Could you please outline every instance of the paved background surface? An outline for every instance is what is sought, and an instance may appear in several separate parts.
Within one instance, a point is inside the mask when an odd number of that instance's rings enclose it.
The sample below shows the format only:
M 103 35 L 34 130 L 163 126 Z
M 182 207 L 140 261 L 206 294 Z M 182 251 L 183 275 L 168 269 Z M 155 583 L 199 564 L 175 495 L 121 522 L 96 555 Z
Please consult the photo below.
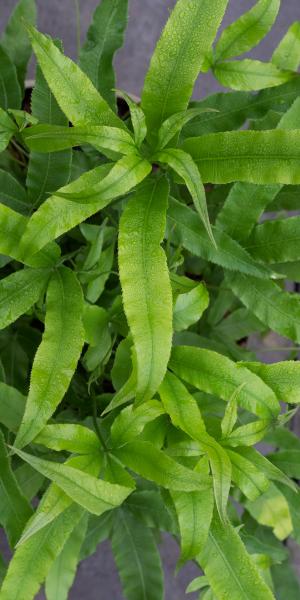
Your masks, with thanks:
M 144 77 L 153 49 L 170 10 L 175 5 L 175 0 L 129 0 L 130 9 L 127 40 L 116 60 L 117 86 L 135 94 L 140 95 Z M 83 563 L 79 568 L 76 580 L 69 597 L 70 600 L 123 600 L 120 585 L 109 546 L 103 543 L 95 555 Z M 37 0 L 39 12 L 39 27 L 42 31 L 63 39 L 66 55 L 76 58 L 76 24 L 74 0 Z M 166 600 L 183 600 L 186 585 L 198 572 L 191 564 L 182 570 L 176 579 L 173 574 L 178 554 L 177 546 L 170 538 L 165 537 L 161 547 L 166 576 Z M 300 19 L 300 0 L 282 0 L 280 14 L 272 31 L 259 46 L 249 55 L 256 59 L 268 60 L 276 46 L 292 22 Z M 223 24 L 227 25 L 255 4 L 254 0 L 231 0 Z M 195 97 L 201 97 L 219 90 L 219 86 L 211 75 L 202 75 L 195 88 Z M 83 40 L 93 11 L 98 4 L 98 0 L 79 0 L 81 9 L 81 27 Z M 16 4 L 16 0 L 0 0 L 0 31 L 4 27 L 11 11 Z M 34 65 L 31 63 L 29 75 L 34 77 Z M 0 538 L 0 549 L 6 549 L 4 540 Z M 191 594 L 188 599 L 192 600 L 197 596 Z M 41 593 L 37 598 L 41 600 L 45 597 Z M 281 360 L 277 354 L 276 360 Z

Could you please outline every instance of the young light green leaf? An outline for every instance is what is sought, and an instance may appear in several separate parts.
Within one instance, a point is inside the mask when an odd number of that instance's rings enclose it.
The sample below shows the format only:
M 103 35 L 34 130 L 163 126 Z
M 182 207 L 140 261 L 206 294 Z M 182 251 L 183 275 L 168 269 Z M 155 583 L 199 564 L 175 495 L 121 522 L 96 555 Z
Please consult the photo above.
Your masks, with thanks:
M 165 230 L 165 222 L 169 188 L 166 178 L 153 178 L 141 188 L 129 202 L 121 218 L 119 238 L 119 267 L 124 307 L 128 322 L 132 335 L 136 353 L 137 373 L 136 399 L 138 403 L 151 399 L 162 381 L 166 370 L 171 348 L 172 328 L 172 297 L 166 258 L 161 246 Z
M 182 148 L 191 155 L 197 164 L 204 182 L 219 183 L 229 183 L 233 181 L 246 181 L 259 184 L 273 184 L 278 183 L 295 184 L 300 183 L 300 176 L 298 167 L 300 156 L 300 131 L 271 130 L 273 131 L 244 131 L 210 134 L 185 140 Z
M 268 263 L 274 263 L 278 262 L 282 263 L 296 261 L 300 259 L 299 243 L 300 239 L 299 227 L 300 225 L 300 217 L 294 217 L 284 219 L 272 220 L 256 226 L 253 231 L 251 236 L 245 241 L 245 246 L 248 252 L 256 259 Z
M 186 124 L 200 115 L 204 113 L 211 112 L 219 112 L 213 108 L 197 107 L 195 108 L 191 108 L 172 115 L 167 119 L 163 122 L 159 130 L 158 135 L 157 150 L 161 150 L 165 148 L 168 144 L 182 129 Z
M 170 148 L 160 151 L 155 155 L 154 160 L 168 164 L 184 181 L 188 190 L 192 197 L 196 209 L 213 244 L 216 248 L 216 244 L 212 230 L 207 209 L 205 190 L 197 167 L 190 155 L 179 149 Z
M 78 562 L 79 562 L 80 551 L 86 534 L 88 521 L 88 514 L 84 513 L 82 517 L 76 525 L 56 559 L 52 565 L 45 582 L 45 589 L 47 600 L 67 600 L 69 592 L 75 577 Z
M 268 268 L 256 262 L 236 241 L 231 238 L 224 232 L 213 227 L 213 234 L 217 244 L 217 248 L 212 244 L 204 227 L 201 223 L 197 214 L 189 207 L 182 203 L 172 198 L 169 199 L 168 219 L 172 228 L 178 236 L 181 244 L 191 253 L 204 259 L 230 270 L 237 271 L 248 274 L 255 274 L 255 276 L 265 279 L 271 276 L 272 272 Z
M 209 584 L 207 578 L 204 576 L 199 576 L 201 577 L 196 577 L 188 586 L 186 590 L 186 593 L 190 593 L 198 591 L 204 588 L 209 586 Z
M 294 77 L 294 72 L 282 71 L 273 63 L 267 63 L 256 60 L 248 59 L 234 61 L 224 62 L 218 62 L 214 68 L 214 74 L 220 83 L 225 87 L 240 91 L 245 91 L 260 90 L 266 88 L 280 85 L 288 81 Z
M 193 86 L 203 64 L 208 50 L 214 39 L 228 3 L 228 0 L 215 0 L 213 7 L 208 0 L 178 0 L 168 21 L 152 57 L 149 70 L 147 74 L 142 95 L 142 108 L 146 115 L 148 130 L 149 140 L 155 145 L 159 128 L 168 117 L 187 108 L 188 102 L 192 94 Z
M 224 29 L 217 43 L 215 50 L 215 60 L 219 61 L 241 55 L 255 47 L 267 34 L 270 30 L 277 16 L 280 6 L 280 0 L 259 0 L 252 8 L 233 23 Z
M 70 178 L 71 171 L 72 153 L 71 148 L 57 154 L 55 153 L 44 155 L 39 152 L 30 152 L 26 182 L 30 201 L 36 207 L 51 194 L 57 189 L 67 184 Z M 37 65 L 35 81 L 31 97 L 31 105 L 32 115 L 41 123 L 46 123 L 54 125 L 67 126 L 68 120 L 57 103 L 46 81 L 39 65 Z M 62 51 L 62 44 L 55 39 L 54 44 Z
M 51 39 L 37 31 L 34 27 L 27 25 L 29 36 L 39 64 L 46 80 L 59 105 L 69 120 L 74 125 L 84 125 L 91 124 L 125 128 L 125 126 L 112 110 L 96 89 L 88 77 L 72 60 L 62 54 L 52 41 Z
M 300 404 L 300 363 L 293 361 L 285 361 L 271 364 L 255 363 L 242 363 L 250 370 L 261 378 L 275 393 L 279 400 L 288 404 Z
M 125 131 L 115 127 L 111 127 L 91 125 L 67 127 L 56 125 L 42 125 L 38 124 L 24 130 L 22 135 L 24 140 L 32 151 L 44 153 L 49 153 L 64 150 L 68 148 L 85 144 L 89 144 L 105 154 L 107 150 L 113 151 L 124 155 L 137 153 L 133 138 Z
M 282 290 L 278 285 L 271 281 L 264 281 L 250 276 L 246 278 L 241 274 L 231 274 L 227 273 L 226 277 L 231 289 L 243 304 L 257 316 L 259 320 L 266 324 L 272 329 L 280 334 L 300 343 L 300 298 L 295 294 L 291 294 Z
M 10 58 L 0 44 L 0 66 L 1 64 L 0 79 L 1 84 L 0 91 L 0 107 L 6 110 L 9 108 L 12 109 L 19 109 L 21 106 L 22 97 L 21 96 L 21 89 L 18 80 L 16 68 Z
M 250 412 L 264 419 L 272 419 L 278 416 L 280 409 L 279 403 L 274 393 L 260 378 L 247 369 L 235 363 L 228 358 L 213 351 L 200 348 L 179 346 L 173 348 L 169 367 L 175 372 L 175 374 L 195 387 L 207 393 L 214 394 L 226 401 L 227 401 L 241 384 L 245 385 L 240 391 L 238 398 L 238 404 Z
M 35 24 L 36 20 L 36 7 L 35 0 L 19 0 L 11 16 L 1 39 L 1 45 L 9 56 L 16 68 L 19 82 L 22 88 L 24 87 L 24 82 L 26 73 L 27 65 L 31 55 L 31 47 L 24 25 L 24 18 L 28 23 Z
M 122 446 L 136 437 L 142 432 L 146 424 L 152 421 L 164 413 L 163 408 L 160 403 L 155 400 L 151 400 L 134 409 L 133 406 L 125 407 L 115 419 L 111 428 L 111 438 L 113 447 L 118 447 Z
M 238 397 L 245 384 L 243 383 L 236 389 L 230 398 L 226 407 L 225 411 L 224 416 L 221 422 L 222 437 L 225 438 L 231 434 L 238 417 L 238 405 L 237 403 Z
M 147 134 L 147 128 L 145 115 L 143 111 L 137 103 L 133 101 L 129 95 L 124 92 L 117 90 L 118 94 L 125 100 L 129 107 L 130 111 L 131 120 L 134 133 L 135 143 L 139 149 Z
M 34 497 L 35 498 L 42 487 L 44 482 L 44 477 L 39 473 L 33 469 L 30 465 L 23 463 L 22 465 L 17 467 L 14 471 L 14 474 L 22 493 L 28 501 L 32 501 Z
M 175 506 L 179 524 L 181 544 L 181 553 L 179 566 L 183 565 L 186 561 L 194 559 L 203 549 L 207 539 L 213 513 L 214 503 L 213 493 L 212 488 L 205 491 L 199 492 L 170 492 Z
M 19 455 L 24 461 L 29 463 L 34 468 L 55 483 L 74 501 L 90 512 L 99 515 L 120 505 L 132 491 L 132 486 L 131 488 L 116 484 L 112 484 L 108 482 L 97 478 L 66 464 L 51 462 L 26 453 L 13 446 L 13 451 Z
M 279 469 L 274 465 L 264 456 L 254 448 L 244 446 L 246 447 L 239 447 L 233 451 L 237 453 L 251 462 L 257 467 L 259 471 L 265 474 L 267 478 L 281 483 L 290 488 L 295 492 L 297 488 L 293 482 Z
M 209 582 L 215 595 L 220 598 L 230 598 L 230 600 L 274 600 L 273 594 L 261 577 L 254 563 L 245 548 L 238 534 L 230 524 L 223 525 L 215 511 L 206 547 L 199 557 L 199 561 Z
M 94 432 L 83 425 L 77 424 L 62 424 L 56 423 L 51 425 L 46 425 L 34 439 L 34 444 L 40 444 L 53 450 L 60 451 L 65 450 L 69 452 L 81 454 L 91 454 L 99 451 L 99 440 Z
M 39 299 L 46 287 L 50 274 L 48 270 L 33 269 L 25 268 L 9 275 L 0 280 L 0 329 L 5 328 L 23 314 L 27 312 Z
M 288 503 L 283 495 L 275 485 L 271 483 L 267 491 L 262 494 L 254 501 L 247 501 L 245 504 L 247 510 L 256 521 L 261 524 L 272 528 L 274 534 L 278 539 L 283 540 L 287 538 L 291 533 L 293 529 Z
M 80 51 L 79 64 L 81 68 L 88 76 L 96 88 L 112 108 L 115 108 L 115 97 L 113 91 L 115 84 L 115 78 L 113 66 L 113 61 L 115 53 L 123 44 L 124 33 L 127 23 L 128 0 L 103 0 L 98 5 L 94 13 L 92 22 L 87 33 L 87 39 Z
M 62 550 L 65 543 L 71 533 L 78 522 L 82 518 L 83 510 L 78 506 L 74 505 L 65 510 L 61 515 L 42 530 L 38 532 L 17 549 L 11 561 L 1 589 L 1 600 L 23 600 L 23 598 L 30 600 L 34 599 L 42 583 L 45 579 L 53 563 Z M 16 581 L 21 581 L 23 585 L 16 585 Z
M 253 446 L 264 438 L 270 430 L 272 426 L 272 421 L 264 419 L 266 420 L 258 420 L 239 427 L 233 430 L 228 437 L 224 437 L 223 441 L 225 445 L 228 445 L 232 447 L 247 446 Z
M 254 464 L 240 455 L 233 451 L 228 449 L 227 451 L 232 465 L 232 478 L 235 483 L 249 500 L 253 501 L 268 489 L 269 485 L 269 480 L 264 473 L 259 470 Z
M 206 288 L 203 284 L 199 284 L 187 293 L 179 294 L 175 300 L 173 312 L 173 326 L 175 331 L 181 331 L 186 329 L 193 324 L 198 322 L 207 308 L 209 303 L 209 296 Z
M 160 557 L 152 531 L 137 519 L 127 510 L 119 509 L 114 516 L 114 523 L 112 537 L 112 549 L 121 580 L 123 591 L 128 600 L 163 600 L 163 575 Z
M 163 451 L 159 450 L 149 442 L 141 441 L 128 442 L 123 448 L 114 449 L 114 453 L 118 459 L 122 461 L 125 465 L 146 479 L 150 480 L 167 489 L 183 491 L 199 491 L 206 490 L 211 487 L 211 478 L 206 475 L 199 474 L 183 466 L 168 456 Z
M 297 71 L 300 63 L 300 21 L 295 21 L 297 22 L 293 23 L 287 32 L 274 52 L 271 59 L 274 64 L 281 69 Z
M 199 410 L 196 401 L 180 380 L 176 378 L 173 374 L 167 373 L 163 382 L 159 389 L 159 393 L 166 411 L 170 416 L 172 423 L 197 441 L 198 441 L 202 452 L 206 453 L 210 463 L 212 473 L 215 498 L 218 511 L 222 520 L 227 520 L 226 511 L 231 481 L 231 464 L 226 452 L 215 440 L 215 439 L 206 433 L 206 429 Z
M 20 448 L 31 442 L 42 429 L 61 401 L 68 387 L 75 370 L 84 342 L 84 334 L 82 322 L 83 304 L 82 291 L 75 274 L 65 267 L 61 267 L 53 274 L 48 288 L 45 324 L 45 329 L 42 340 L 35 357 L 31 374 L 30 388 L 25 411 L 21 426 L 18 432 L 15 445 Z
M 1 492 L 0 497 L 0 521 L 6 532 L 11 547 L 13 548 L 19 538 L 26 523 L 31 516 L 33 511 L 29 503 L 21 492 L 13 472 L 8 457 L 4 437 L 0 430 L 0 488 Z
M 45 202 L 31 218 L 26 229 L 22 242 L 22 249 L 25 256 L 32 255 L 45 246 L 50 241 L 71 229 L 103 208 L 112 200 L 128 192 L 145 178 L 151 170 L 151 166 L 149 162 L 137 156 L 133 155 L 121 158 L 110 170 L 110 165 L 103 165 L 85 173 L 75 181 L 60 190 Z

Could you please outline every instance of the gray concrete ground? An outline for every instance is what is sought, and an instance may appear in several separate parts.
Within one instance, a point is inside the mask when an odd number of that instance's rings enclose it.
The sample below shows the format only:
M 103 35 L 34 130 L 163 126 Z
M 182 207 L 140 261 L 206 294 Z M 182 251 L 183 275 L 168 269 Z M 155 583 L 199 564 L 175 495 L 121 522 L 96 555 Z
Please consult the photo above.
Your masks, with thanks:
M 129 0 L 130 9 L 127 40 L 116 61 L 117 83 L 119 87 L 139 96 L 150 57 L 163 25 L 167 18 L 169 10 L 174 6 L 176 0 Z M 69 596 L 70 600 L 123 600 L 120 584 L 108 543 L 102 544 L 94 556 L 82 564 L 79 568 L 76 580 Z M 76 24 L 74 0 L 37 0 L 39 11 L 39 29 L 63 39 L 66 55 L 76 58 Z M 163 541 L 161 548 L 166 574 L 166 600 L 183 600 L 186 584 L 195 576 L 196 570 L 192 565 L 186 566 L 175 580 L 174 573 L 178 552 L 175 542 L 166 536 Z M 255 58 L 268 60 L 276 46 L 292 22 L 300 19 L 300 0 L 282 0 L 280 14 L 272 31 L 260 45 L 249 55 Z M 231 0 L 223 25 L 227 25 L 255 4 L 254 0 Z M 201 97 L 221 89 L 210 74 L 200 77 L 195 89 L 195 97 Z M 98 4 L 98 0 L 79 0 L 81 11 L 81 25 L 83 39 L 93 11 Z M 3 28 L 12 9 L 16 5 L 16 0 L 0 0 L 0 30 Z M 30 68 L 30 75 L 34 76 L 34 64 Z M 0 548 L 5 546 L 4 541 L 0 539 Z M 37 598 L 41 600 L 45 597 L 41 593 Z M 275 360 L 281 360 L 277 353 Z M 193 600 L 193 595 L 189 595 L 190 600 Z

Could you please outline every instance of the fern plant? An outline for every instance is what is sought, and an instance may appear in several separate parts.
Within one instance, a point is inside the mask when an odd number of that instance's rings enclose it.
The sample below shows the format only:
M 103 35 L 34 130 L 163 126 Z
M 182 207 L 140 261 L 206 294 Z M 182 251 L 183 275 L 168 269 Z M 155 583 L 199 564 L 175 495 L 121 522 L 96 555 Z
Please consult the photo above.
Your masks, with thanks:
M 32 600 L 44 584 L 47 600 L 66 600 L 69 596 L 78 563 L 91 555 L 102 541 L 109 538 L 126 600 L 162 600 L 165 594 L 159 548 L 160 532 L 168 532 L 180 543 L 179 567 L 191 559 L 199 568 L 199 575 L 187 588 L 203 600 L 277 600 L 299 598 L 300 590 L 289 553 L 288 538 L 300 543 L 299 513 L 300 443 L 288 426 L 300 402 L 300 370 L 297 358 L 300 340 L 300 298 L 286 288 L 286 281 L 299 282 L 300 217 L 290 215 L 299 209 L 300 161 L 300 23 L 293 24 L 267 63 L 246 59 L 233 60 L 255 47 L 273 26 L 281 0 L 259 0 L 250 11 L 228 27 L 213 44 L 229 0 L 178 0 L 153 54 L 139 103 L 120 90 L 116 96 L 113 57 L 123 40 L 127 17 L 127 0 L 103 0 L 97 8 L 77 65 L 63 54 L 61 43 L 35 30 L 35 0 L 19 0 L 0 42 L 0 146 L 0 327 L 1 368 L 0 373 L 0 519 L 13 554 L 9 564 L 1 561 L 1 600 Z M 254 332 L 267 337 L 273 330 L 286 339 L 288 361 L 263 364 L 245 341 Z M 232 89 L 198 101 L 190 100 L 198 73 L 211 70 L 222 85 Z M 38 65 L 30 102 L 24 81 L 32 46 Z M 268 452 L 260 452 L 259 441 L 268 443 Z

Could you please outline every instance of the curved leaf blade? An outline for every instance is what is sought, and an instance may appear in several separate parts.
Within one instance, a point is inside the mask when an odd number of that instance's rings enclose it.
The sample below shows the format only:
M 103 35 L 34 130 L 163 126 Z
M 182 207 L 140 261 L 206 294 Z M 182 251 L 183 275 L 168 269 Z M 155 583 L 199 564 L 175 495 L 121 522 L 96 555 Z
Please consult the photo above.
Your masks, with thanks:
M 300 22 L 298 21 L 293 23 L 287 32 L 274 52 L 271 59 L 274 64 L 281 69 L 285 69 L 290 70 L 297 71 L 300 63 Z
M 50 274 L 48 270 L 32 269 L 27 268 L 17 271 L 0 280 L 0 329 L 5 328 L 23 314 L 27 312 L 39 299 L 47 285 Z
M 265 63 L 257 60 L 247 59 L 234 61 L 216 63 L 218 64 L 214 68 L 214 73 L 219 82 L 225 87 L 229 87 L 234 90 L 241 91 L 246 91 L 259 90 L 280 85 L 294 78 L 294 72 L 282 71 L 273 63 Z

